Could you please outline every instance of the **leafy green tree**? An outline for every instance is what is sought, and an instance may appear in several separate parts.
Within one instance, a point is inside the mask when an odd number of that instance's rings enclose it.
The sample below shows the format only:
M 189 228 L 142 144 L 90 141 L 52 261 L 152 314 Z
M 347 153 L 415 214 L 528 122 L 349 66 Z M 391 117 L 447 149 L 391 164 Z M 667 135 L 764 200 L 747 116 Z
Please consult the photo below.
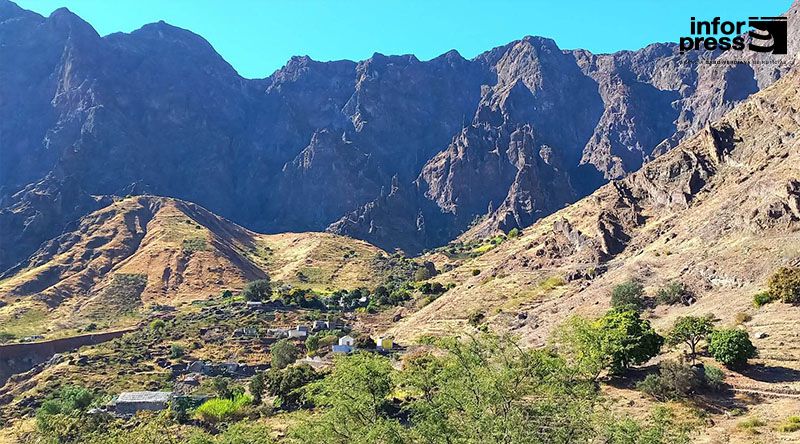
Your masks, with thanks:
M 557 328 L 554 335 L 554 343 L 558 352 L 576 371 L 585 380 L 596 381 L 603 371 L 611 367 L 612 359 L 612 352 L 609 346 L 613 344 L 605 339 L 606 333 L 597 323 L 579 316 L 573 316 Z
M 731 367 L 740 367 L 746 365 L 748 360 L 757 356 L 757 351 L 755 347 L 752 343 L 747 332 L 743 330 L 734 328 L 714 330 L 709 337 L 709 341 L 708 350 L 715 359 L 722 364 Z
M 775 297 L 780 299 L 784 302 L 793 304 L 800 303 L 800 267 L 782 267 L 769 278 L 768 283 L 769 293 Z
M 507 236 L 511 239 L 519 237 L 520 233 L 520 231 L 517 227 L 513 228 L 509 231 Z
M 262 403 L 262 399 L 266 386 L 265 377 L 264 373 L 258 373 L 252 377 L 249 383 L 249 389 L 250 393 L 253 398 L 253 402 L 257 405 Z
M 151 322 L 149 326 L 151 331 L 155 332 L 160 333 L 164 331 L 166 327 L 166 323 L 161 319 L 156 319 Z
M 275 342 L 270 350 L 271 360 L 271 365 L 273 368 L 282 369 L 290 365 L 296 361 L 299 355 L 297 348 L 294 344 L 285 339 Z
M 399 444 L 409 442 L 405 439 L 406 431 L 397 419 L 390 418 L 386 413 L 387 399 L 394 387 L 392 378 L 394 371 L 388 359 L 366 353 L 358 353 L 344 358 L 337 358 L 334 370 L 325 378 L 309 385 L 308 394 L 313 403 L 322 409 L 322 413 L 310 419 L 292 431 L 292 438 L 301 443 L 318 442 L 332 444 L 368 443 Z
M 271 299 L 272 291 L 271 282 L 268 276 L 266 278 L 249 282 L 242 291 L 242 296 L 248 301 L 263 301 Z
M 612 373 L 618 374 L 632 366 L 642 364 L 658 354 L 665 339 L 657 334 L 648 320 L 641 319 L 640 315 L 637 311 L 630 309 L 612 309 L 597 321 L 597 327 L 603 331 L 603 339 L 602 350 L 610 354 L 611 360 L 610 369 Z
M 611 294 L 611 305 L 615 308 L 630 308 L 641 309 L 644 305 L 644 288 L 641 283 L 634 280 L 630 280 L 614 287 Z
M 265 373 L 264 378 L 266 392 L 271 396 L 276 397 L 276 405 L 284 409 L 292 409 L 301 406 L 303 399 L 303 387 L 314 381 L 318 380 L 321 376 L 307 364 L 288 367 L 282 370 L 272 369 Z
M 686 317 L 679 317 L 670 331 L 667 336 L 667 343 L 672 346 L 684 343 L 689 347 L 692 364 L 696 361 L 697 347 L 701 341 L 705 339 L 713 331 L 713 322 L 711 316 L 688 316 Z
M 307 351 L 308 351 L 309 355 L 313 355 L 320 347 L 320 338 L 317 334 L 313 334 L 308 336 L 305 342 L 305 346 Z
M 413 442 L 448 443 L 485 443 L 578 442 L 587 440 L 592 434 L 591 417 L 596 395 L 595 384 L 573 380 L 573 370 L 568 368 L 564 360 L 546 350 L 522 350 L 511 337 L 499 337 L 487 334 L 463 339 L 445 339 L 434 342 L 445 354 L 437 353 L 423 354 L 408 361 L 401 378 L 403 389 L 417 395 L 410 405 Z

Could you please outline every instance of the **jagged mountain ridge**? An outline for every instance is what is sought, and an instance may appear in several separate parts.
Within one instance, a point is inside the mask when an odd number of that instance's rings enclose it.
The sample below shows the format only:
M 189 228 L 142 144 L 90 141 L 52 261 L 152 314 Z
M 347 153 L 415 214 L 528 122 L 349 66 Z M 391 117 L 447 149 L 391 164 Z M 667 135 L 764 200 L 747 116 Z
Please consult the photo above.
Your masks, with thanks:
M 573 314 L 598 315 L 608 308 L 611 287 L 630 278 L 642 282 L 650 293 L 672 281 L 685 284 L 696 296 L 697 302 L 690 306 L 661 306 L 653 311 L 652 320 L 659 327 L 669 326 L 676 316 L 712 314 L 729 324 L 738 312 L 752 316 L 754 325 L 794 326 L 799 320 L 797 310 L 787 306 L 753 310 L 752 295 L 764 289 L 768 277 L 781 266 L 800 266 L 800 70 L 796 69 L 635 173 L 604 186 L 587 197 L 531 225 L 518 239 L 511 239 L 479 257 L 455 262 L 440 252 L 429 256 L 442 269 L 453 268 L 435 279 L 443 283 L 457 283 L 454 289 L 390 328 L 389 332 L 405 342 L 426 334 L 454 334 L 466 328 L 470 314 L 483 312 L 495 329 L 514 332 L 530 345 L 544 345 L 554 326 Z M 765 357 L 777 357 L 793 339 L 794 329 L 775 328 L 774 338 L 764 342 Z
M 148 193 L 178 197 L 198 203 L 249 228 L 265 232 L 328 230 L 368 240 L 384 248 L 400 247 L 410 253 L 447 242 L 463 231 L 476 217 L 487 215 L 484 232 L 529 224 L 588 193 L 606 181 L 638 168 L 657 146 L 661 153 L 716 115 L 782 75 L 784 65 L 755 69 L 756 88 L 746 75 L 730 75 L 720 84 L 710 81 L 723 73 L 747 69 L 685 64 L 673 44 L 655 44 L 641 50 L 601 55 L 559 49 L 552 40 L 533 36 L 490 50 L 468 61 L 453 50 L 427 62 L 411 56 L 375 56 L 362 62 L 320 62 L 297 56 L 267 79 L 243 79 L 199 36 L 159 21 L 128 34 L 117 33 L 102 37 L 77 16 L 62 8 L 46 18 L 0 0 L 0 57 L 9 62 L 0 66 L 0 132 L 3 142 L 0 146 L 0 269 L 9 268 L 32 253 L 41 242 L 61 233 L 69 222 L 107 203 L 92 196 Z M 791 28 L 796 28 L 797 1 L 789 13 Z M 797 41 L 793 36 L 789 50 L 796 53 Z

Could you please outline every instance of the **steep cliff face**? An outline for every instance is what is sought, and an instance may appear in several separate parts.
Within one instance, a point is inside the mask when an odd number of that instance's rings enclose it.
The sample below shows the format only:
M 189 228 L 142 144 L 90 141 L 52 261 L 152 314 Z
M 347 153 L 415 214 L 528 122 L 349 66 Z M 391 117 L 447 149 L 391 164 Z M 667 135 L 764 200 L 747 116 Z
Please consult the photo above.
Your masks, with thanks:
M 481 232 L 523 226 L 640 167 L 644 159 L 663 152 L 725 110 L 783 75 L 786 65 L 738 65 L 728 68 L 692 63 L 672 45 L 656 44 L 640 50 L 601 55 L 559 49 L 552 40 L 532 36 L 491 50 L 467 61 L 454 50 L 431 60 L 376 54 L 366 61 L 319 62 L 296 56 L 267 79 L 243 79 L 202 37 L 159 21 L 128 34 L 98 35 L 91 26 L 64 8 L 45 18 L 0 0 L 0 95 L 0 156 L 0 269 L 9 268 L 33 252 L 41 242 L 62 232 L 68 223 L 105 203 L 91 196 L 151 193 L 191 200 L 248 227 L 262 231 L 329 230 L 364 238 L 387 248 L 400 247 L 411 253 L 446 242 L 482 217 Z M 789 13 L 791 30 L 796 29 L 797 3 Z M 403 193 L 388 198 L 394 177 Z M 797 50 L 796 32 L 791 32 L 790 53 Z
M 737 312 L 752 313 L 752 295 L 763 289 L 769 276 L 780 267 L 800 265 L 800 65 L 795 70 L 705 127 L 667 153 L 644 165 L 640 170 L 601 187 L 592 194 L 526 228 L 518 239 L 510 239 L 479 257 L 462 261 L 456 268 L 435 278 L 442 283 L 455 282 L 458 286 L 393 327 L 391 332 L 404 341 L 429 333 L 451 334 L 467 325 L 466 320 L 473 312 L 483 312 L 495 328 L 512 330 L 532 344 L 543 344 L 555 325 L 574 313 L 597 315 L 608 308 L 611 287 L 631 278 L 643 282 L 650 295 L 670 281 L 683 283 L 698 299 L 692 306 L 660 306 L 653 310 L 652 322 L 666 328 L 676 316 L 712 314 L 729 323 Z M 795 325 L 800 314 L 789 306 L 753 313 L 753 326 Z M 786 352 L 782 345 L 794 336 L 794 329 L 784 329 L 765 349 L 772 355 Z M 564 283 L 554 286 L 541 284 L 551 279 Z

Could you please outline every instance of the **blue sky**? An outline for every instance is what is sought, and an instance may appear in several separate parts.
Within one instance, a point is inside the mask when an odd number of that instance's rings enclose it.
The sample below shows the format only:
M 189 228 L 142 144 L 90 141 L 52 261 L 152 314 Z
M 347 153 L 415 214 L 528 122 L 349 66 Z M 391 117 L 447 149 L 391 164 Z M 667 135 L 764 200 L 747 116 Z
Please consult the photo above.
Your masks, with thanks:
M 467 58 L 530 34 L 553 38 L 562 49 L 584 48 L 596 53 L 639 48 L 656 41 L 677 41 L 680 36 L 688 34 L 689 18 L 705 19 L 720 16 L 728 20 L 744 19 L 752 15 L 778 15 L 789 8 L 792 0 L 772 0 L 760 2 L 749 0 L 619 0 L 615 1 L 519 0 L 374 0 L 368 1 L 334 0 L 16 0 L 21 7 L 46 15 L 60 7 L 67 7 L 93 25 L 101 35 L 119 31 L 130 32 L 145 24 L 162 20 L 202 35 L 242 75 L 249 78 L 266 77 L 281 66 L 293 55 L 310 55 L 314 60 L 366 59 L 376 52 L 387 54 L 414 54 L 424 61 L 454 48 Z

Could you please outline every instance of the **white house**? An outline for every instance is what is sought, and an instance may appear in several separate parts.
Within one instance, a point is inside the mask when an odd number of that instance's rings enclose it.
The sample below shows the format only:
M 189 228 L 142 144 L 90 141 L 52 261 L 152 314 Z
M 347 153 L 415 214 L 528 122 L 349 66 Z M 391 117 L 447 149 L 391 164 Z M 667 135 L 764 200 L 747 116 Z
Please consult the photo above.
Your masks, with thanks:
M 355 342 L 354 338 L 348 335 L 341 337 L 338 342 L 338 345 L 343 346 L 353 347 Z
M 305 338 L 308 334 L 307 330 L 292 329 L 287 331 L 288 337 L 289 338 Z
M 138 411 L 147 410 L 156 411 L 166 409 L 173 397 L 173 392 L 162 392 L 142 391 L 140 392 L 124 392 L 120 394 L 114 402 L 115 411 L 119 414 L 126 415 L 133 415 Z

